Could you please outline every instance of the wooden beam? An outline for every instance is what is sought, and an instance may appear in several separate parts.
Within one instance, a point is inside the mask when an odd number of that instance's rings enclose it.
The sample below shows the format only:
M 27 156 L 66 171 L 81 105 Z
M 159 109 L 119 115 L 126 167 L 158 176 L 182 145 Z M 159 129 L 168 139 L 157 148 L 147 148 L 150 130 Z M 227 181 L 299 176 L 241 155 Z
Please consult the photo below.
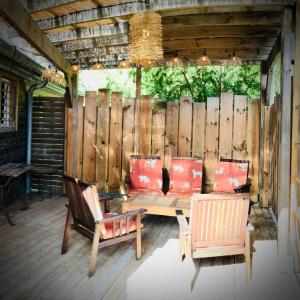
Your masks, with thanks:
M 299 160 L 300 156 L 300 149 L 299 145 L 300 137 L 299 118 L 300 104 L 300 0 L 297 0 L 295 18 L 296 16 L 295 29 L 295 43 L 294 66 L 293 89 L 293 98 L 292 121 L 292 138 L 291 161 L 291 194 L 290 217 L 291 240 L 295 242 L 297 233 L 295 230 L 295 226 L 294 221 L 292 217 L 295 212 L 300 205 L 300 188 L 299 190 L 300 183 L 296 178 L 300 178 L 300 164 Z M 294 269 L 296 272 L 300 272 L 300 262 L 299 257 L 297 254 L 297 248 L 294 242 L 294 247 L 292 252 L 294 259 Z
M 73 4 L 77 2 L 82 2 L 82 0 L 49 0 L 45 1 L 37 0 L 39 1 L 33 0 L 24 0 L 22 1 L 28 12 L 34 12 L 48 10 L 55 8 L 64 6 L 68 4 Z
M 280 26 L 281 24 L 282 12 L 266 11 L 260 12 L 233 12 L 223 13 L 199 14 L 189 15 L 173 16 L 163 17 L 162 22 L 163 26 L 171 25 L 175 28 L 179 28 L 183 26 L 221 26 L 228 26 L 232 25 L 237 26 L 255 25 L 266 26 Z
M 291 162 L 291 114 L 292 98 L 291 100 L 292 73 L 293 45 L 292 18 L 292 8 L 285 8 L 283 14 L 281 42 L 282 47 L 281 56 L 281 91 L 280 114 L 280 129 L 279 152 L 279 177 L 278 200 L 278 253 L 280 258 L 282 270 L 287 270 L 286 268 L 291 267 L 288 265 L 289 247 L 290 238 L 289 233 L 289 217 L 290 195 L 290 186 L 291 182 L 290 178 Z
M 278 37 L 266 61 L 266 68 L 269 69 L 270 69 L 274 61 L 278 55 L 281 50 L 281 36 L 278 36 Z
M 181 39 L 200 38 L 233 37 L 269 37 L 277 37 L 280 31 L 280 27 L 256 26 L 195 26 L 183 26 L 179 28 L 169 25 L 168 27 L 164 27 L 163 32 L 163 39 Z
M 68 41 L 74 41 L 74 40 L 91 38 L 100 37 L 110 37 L 108 36 L 123 34 L 128 33 L 128 22 L 124 22 L 116 24 L 97 26 L 86 28 L 79 28 L 75 30 L 71 30 L 69 31 L 52 33 L 48 34 L 48 37 L 52 43 L 60 43 Z
M 65 15 L 49 19 L 42 20 L 38 22 L 39 26 L 44 30 L 58 27 L 62 27 L 82 23 L 109 18 L 127 16 L 143 11 L 146 9 L 145 3 L 130 1 L 132 2 L 120 3 L 109 6 L 98 7 L 94 9 L 90 9 L 89 11 L 81 11 L 69 14 L 67 19 Z M 275 1 L 269 0 L 259 1 L 255 0 L 241 1 L 237 0 L 221 1 L 204 0 L 200 2 L 197 0 L 184 1 L 186 0 L 166 0 L 164 1 L 151 1 L 148 8 L 152 10 L 162 12 L 175 10 L 175 11 L 195 8 L 199 11 L 211 7 L 217 8 L 221 12 L 229 6 L 238 6 L 244 8 L 266 6 L 266 4 L 270 10 L 275 5 L 294 5 L 294 0 L 282 0 Z
M 18 1 L 1 0 L 0 5 L 0 14 L 10 25 L 14 27 L 19 34 L 24 38 L 36 49 L 42 54 L 59 69 L 67 73 L 71 73 L 71 67 L 69 63 L 57 49 L 51 43 L 47 37 L 40 29 L 23 7 L 21 3 Z
M 240 38 L 239 36 L 235 38 L 212 38 L 214 39 L 206 38 L 197 39 L 167 40 L 163 40 L 163 46 L 165 51 L 177 49 L 177 50 L 186 49 L 211 48 L 230 48 L 234 49 L 241 48 L 255 48 L 255 49 L 263 47 L 263 48 L 268 47 L 271 49 L 276 39 L 277 38 L 271 37 L 262 38 L 244 37 Z
M 140 98 L 141 94 L 141 75 L 142 77 L 141 67 L 138 67 L 136 70 L 136 99 Z

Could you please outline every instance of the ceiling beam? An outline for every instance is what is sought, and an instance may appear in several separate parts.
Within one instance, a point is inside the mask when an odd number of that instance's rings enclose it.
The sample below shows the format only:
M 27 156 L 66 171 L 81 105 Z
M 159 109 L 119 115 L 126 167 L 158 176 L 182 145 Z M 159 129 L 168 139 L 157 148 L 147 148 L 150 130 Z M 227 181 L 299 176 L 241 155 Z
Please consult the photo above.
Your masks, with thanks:
M 220 25 L 224 26 L 233 25 L 237 26 L 240 25 L 244 26 L 249 25 L 274 26 L 281 26 L 282 13 L 279 11 L 261 11 L 257 12 L 235 12 L 225 13 L 197 14 L 189 15 L 173 16 L 163 17 L 162 22 L 163 26 L 168 26 L 172 25 L 175 29 L 176 28 L 184 26 L 215 26 Z
M 25 39 L 37 50 L 59 69 L 67 74 L 71 74 L 71 68 L 70 64 L 56 48 L 50 41 L 47 36 L 43 33 L 36 23 L 32 20 L 30 16 L 19 1 L 2 0 L 0 3 L 0 15 Z
M 218 38 L 210 39 L 212 38 L 194 39 L 170 40 L 164 40 L 163 45 L 165 51 L 177 49 L 178 50 L 187 49 L 210 48 L 230 48 L 234 49 L 239 48 L 255 48 L 268 47 L 271 49 L 276 39 L 275 37 L 263 38 L 244 37 L 240 38 Z
M 54 28 L 67 26 L 104 19 L 131 15 L 146 10 L 145 3 L 141 2 L 131 2 L 125 3 L 118 3 L 114 5 L 98 7 L 90 10 L 76 12 L 47 19 L 37 22 L 41 29 L 45 30 Z M 269 9 L 277 5 L 294 5 L 295 0 L 264 0 L 260 1 L 254 0 L 248 0 L 244 1 L 236 0 L 221 1 L 203 0 L 202 1 L 196 0 L 176 0 L 178 1 L 170 0 L 154 0 L 150 2 L 149 9 L 163 13 L 165 11 L 178 10 L 178 15 L 180 10 L 185 10 L 191 8 L 196 8 L 199 13 L 201 8 L 206 9 L 210 7 L 217 8 L 221 13 L 224 8 L 231 6 L 238 6 L 242 8 L 247 8 L 247 10 L 252 7 L 269 6 Z
M 281 36 L 279 36 L 276 41 L 268 57 L 265 62 L 266 70 L 269 70 L 271 67 L 274 61 L 280 52 L 281 50 Z
M 128 24 L 127 22 L 123 22 L 117 24 L 97 26 L 86 28 L 80 28 L 73 30 L 62 32 L 52 33 L 48 34 L 48 37 L 52 43 L 60 43 L 68 41 L 72 41 L 82 39 L 92 38 L 99 37 L 109 37 L 109 36 L 121 34 L 128 33 Z
M 32 13 L 33 12 L 42 11 L 51 9 L 64 6 L 66 5 L 73 4 L 79 2 L 83 2 L 83 0 L 46 0 L 48 1 L 42 0 L 24 0 L 22 1 L 28 12 Z
M 170 25 L 163 29 L 163 39 L 181 39 L 200 38 L 231 37 L 272 37 L 270 36 L 277 37 L 280 31 L 280 27 L 258 26 L 182 26 L 179 28 Z

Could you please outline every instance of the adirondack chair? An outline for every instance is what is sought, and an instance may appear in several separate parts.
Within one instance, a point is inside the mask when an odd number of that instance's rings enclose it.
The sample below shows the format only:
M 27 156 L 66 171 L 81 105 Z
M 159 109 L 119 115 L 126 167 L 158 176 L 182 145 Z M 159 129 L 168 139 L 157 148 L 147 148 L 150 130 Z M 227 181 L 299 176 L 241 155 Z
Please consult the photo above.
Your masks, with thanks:
M 186 256 L 193 259 L 200 258 L 212 257 L 244 254 L 246 263 L 246 277 L 248 282 L 251 277 L 250 238 L 250 230 L 254 230 L 250 223 L 247 227 L 247 220 L 250 194 L 240 194 L 225 195 L 218 194 L 214 195 L 210 194 L 196 194 L 192 197 L 191 214 L 189 225 L 181 210 L 176 210 L 179 225 L 180 257 L 182 261 Z
M 145 211 L 145 209 L 139 209 L 120 214 L 102 214 L 96 186 L 87 184 L 69 176 L 64 176 L 65 189 L 69 200 L 63 241 L 61 253 L 64 254 L 68 251 L 68 242 L 71 234 L 71 230 L 75 230 L 93 241 L 88 275 L 91 276 L 95 273 L 97 253 L 99 248 L 103 248 L 112 245 L 131 239 L 136 239 L 136 259 L 140 259 L 141 255 L 141 216 Z
M 251 182 L 248 177 L 249 169 L 249 161 L 243 160 L 225 159 L 221 159 L 216 165 L 214 179 L 214 184 L 212 193 L 250 193 Z

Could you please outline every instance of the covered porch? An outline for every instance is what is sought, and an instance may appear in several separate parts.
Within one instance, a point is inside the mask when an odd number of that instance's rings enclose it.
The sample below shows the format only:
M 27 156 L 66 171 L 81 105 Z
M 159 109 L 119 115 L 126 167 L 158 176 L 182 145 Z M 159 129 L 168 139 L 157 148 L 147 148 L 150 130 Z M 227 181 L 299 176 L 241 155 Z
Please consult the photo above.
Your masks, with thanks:
M 43 174 L 43 179 L 37 174 L 23 181 L 25 194 L 51 186 L 55 195 L 42 201 L 37 197 L 28 199 L 30 210 L 20 211 L 13 191 L 9 196 L 8 210 L 16 226 L 11 226 L 0 216 L 0 299 L 192 299 L 202 297 L 206 299 L 298 299 L 300 283 L 299 275 L 300 243 L 298 222 L 300 201 L 299 132 L 300 80 L 300 1 L 90 1 L 58 0 L 44 1 L 4 1 L 0 2 L 0 74 L 2 97 L 0 132 L 1 148 L 0 167 L 9 163 L 33 164 L 42 167 L 54 167 L 55 172 Z M 167 170 L 173 157 L 201 158 L 204 162 L 206 175 L 203 184 L 205 192 L 214 190 L 215 165 L 223 159 L 248 162 L 247 175 L 252 182 L 249 198 L 251 202 L 249 221 L 254 227 L 251 237 L 252 267 L 252 281 L 247 284 L 245 278 L 245 261 L 242 255 L 179 262 L 178 224 L 171 204 L 172 213 L 167 216 L 147 215 L 143 218 L 142 243 L 142 259 L 135 261 L 134 242 L 128 241 L 99 250 L 95 275 L 89 279 L 87 272 L 92 242 L 73 230 L 68 253 L 60 255 L 67 210 L 63 176 L 68 175 L 97 186 L 99 192 L 124 194 L 123 186 L 130 169 L 131 154 L 138 155 L 159 156 Z M 146 10 L 153 10 L 161 15 L 164 28 L 162 40 L 164 59 L 182 59 L 184 67 L 195 64 L 196 58 L 207 53 L 213 65 L 220 65 L 237 57 L 246 65 L 257 64 L 260 70 L 260 99 L 255 99 L 223 90 L 222 82 L 219 93 L 200 102 L 192 93 L 173 102 L 142 94 L 142 65 L 135 63 L 135 97 L 127 98 L 121 92 L 107 89 L 86 90 L 84 96 L 78 95 L 78 70 L 90 69 L 98 64 L 106 68 L 116 68 L 119 64 L 128 60 L 130 26 L 128 20 L 135 14 Z M 60 87 L 54 82 L 41 82 L 42 71 L 49 63 L 53 65 L 66 82 L 66 87 Z M 124 199 L 112 199 L 110 211 L 120 213 Z M 275 64 L 280 59 L 280 63 L 279 95 L 275 88 Z M 13 99 L 9 114 L 6 109 L 8 98 Z M 160 67 L 168 67 L 163 61 Z

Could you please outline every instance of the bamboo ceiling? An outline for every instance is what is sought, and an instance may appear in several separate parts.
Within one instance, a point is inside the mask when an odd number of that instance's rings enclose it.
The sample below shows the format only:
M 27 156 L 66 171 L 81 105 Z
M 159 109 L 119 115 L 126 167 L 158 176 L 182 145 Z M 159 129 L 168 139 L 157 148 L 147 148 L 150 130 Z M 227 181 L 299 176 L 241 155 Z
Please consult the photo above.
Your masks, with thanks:
M 295 1 L 274 1 L 270 0 L 258 1 L 242 1 L 176 0 L 141 0 L 137 1 L 115 0 L 50 0 L 42 1 L 22 0 L 24 6 L 43 31 L 47 34 L 50 40 L 65 57 L 73 64 L 80 64 L 82 68 L 87 68 L 98 61 L 107 67 L 115 67 L 122 59 L 128 59 L 129 27 L 128 21 L 133 14 L 143 11 L 148 8 L 159 13 L 162 17 L 164 58 L 170 58 L 176 54 L 185 61 L 193 61 L 205 51 L 214 63 L 227 58 L 234 52 L 245 61 L 250 62 L 266 61 L 280 33 L 283 5 L 293 5 Z

